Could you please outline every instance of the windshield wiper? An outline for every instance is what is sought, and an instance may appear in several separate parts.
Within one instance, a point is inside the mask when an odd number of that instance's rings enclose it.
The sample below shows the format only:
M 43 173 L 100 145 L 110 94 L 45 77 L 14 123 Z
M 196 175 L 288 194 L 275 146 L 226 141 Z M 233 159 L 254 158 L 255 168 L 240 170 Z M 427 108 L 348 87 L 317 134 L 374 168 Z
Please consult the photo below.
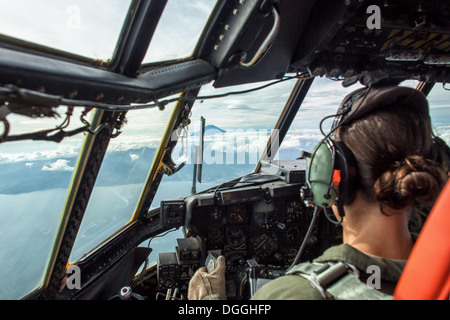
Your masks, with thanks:
M 197 180 L 200 184 L 202 182 L 203 156 L 204 145 L 205 123 L 205 118 L 201 116 L 201 127 L 199 135 L 199 145 L 194 147 L 194 153 L 193 180 L 192 185 L 191 194 L 195 194 L 196 192 L 196 184 Z

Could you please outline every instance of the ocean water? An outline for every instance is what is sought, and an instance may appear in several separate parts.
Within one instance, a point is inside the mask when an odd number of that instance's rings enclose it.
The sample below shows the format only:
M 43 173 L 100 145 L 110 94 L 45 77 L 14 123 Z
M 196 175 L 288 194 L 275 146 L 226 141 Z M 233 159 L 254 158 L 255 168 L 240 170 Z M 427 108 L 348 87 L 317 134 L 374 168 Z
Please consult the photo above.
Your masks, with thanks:
M 66 189 L 52 189 L 49 190 L 10 195 L 0 194 L 0 202 L 1 206 L 0 219 L 0 299 L 18 299 L 38 286 L 41 281 L 50 253 L 59 223 L 61 212 L 65 199 Z
M 67 191 L 65 187 L 19 194 L 0 194 L 0 300 L 19 299 L 39 286 L 43 277 L 59 225 Z M 142 190 L 142 184 L 133 184 L 118 186 L 100 186 L 95 189 L 89 207 L 90 212 L 95 210 L 95 214 L 86 214 L 79 231 L 70 258 L 71 263 L 78 260 L 129 222 L 134 212 L 135 206 Z M 155 197 L 153 207 L 158 207 L 161 200 L 174 198 L 188 195 L 191 189 L 191 181 L 171 181 L 162 184 Z M 152 239 L 150 246 L 153 250 L 149 257 L 150 263 L 156 263 L 158 252 L 174 252 L 176 244 L 176 238 L 183 238 L 181 229 L 170 233 L 166 236 Z M 215 186 L 214 182 L 207 184 L 198 184 L 198 190 L 206 189 Z M 106 201 L 108 205 L 109 210 L 102 210 Z M 148 246 L 148 240 L 141 245 Z

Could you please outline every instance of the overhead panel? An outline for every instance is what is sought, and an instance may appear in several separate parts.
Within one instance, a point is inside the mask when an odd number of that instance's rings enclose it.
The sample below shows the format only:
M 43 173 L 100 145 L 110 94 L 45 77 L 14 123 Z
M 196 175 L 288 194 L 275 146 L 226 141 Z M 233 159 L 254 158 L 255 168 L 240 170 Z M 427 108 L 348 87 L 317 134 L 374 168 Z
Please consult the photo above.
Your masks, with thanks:
M 281 0 L 277 1 L 249 0 L 228 1 L 218 18 L 214 28 L 209 34 L 206 40 L 208 44 L 204 49 L 205 54 L 201 57 L 207 60 L 215 67 L 219 69 L 218 76 L 214 84 L 216 88 L 281 78 L 287 70 L 296 47 L 307 17 L 314 1 L 301 1 Z

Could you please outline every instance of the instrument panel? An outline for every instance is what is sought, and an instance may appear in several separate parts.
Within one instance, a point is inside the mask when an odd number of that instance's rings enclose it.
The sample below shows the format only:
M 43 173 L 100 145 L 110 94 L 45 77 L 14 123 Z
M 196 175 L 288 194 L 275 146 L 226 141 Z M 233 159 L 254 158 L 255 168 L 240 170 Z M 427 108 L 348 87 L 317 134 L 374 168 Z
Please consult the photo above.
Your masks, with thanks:
M 210 206 L 198 208 L 193 215 L 192 224 L 195 228 L 197 233 L 206 239 L 206 250 L 221 250 L 222 254 L 235 257 L 240 256 L 244 259 L 254 259 L 261 264 L 268 264 L 287 265 L 293 260 L 302 240 L 302 236 L 306 231 L 302 226 L 308 225 L 308 221 L 311 215 L 301 200 L 294 197 L 288 199 L 275 199 L 268 201 L 264 199 L 259 201 L 246 203 L 234 204 L 226 206 Z
M 271 196 L 265 185 L 258 187 L 260 197 L 256 197 L 255 188 L 244 188 L 239 191 L 233 190 L 232 193 L 243 192 L 242 202 L 230 201 L 218 201 L 214 204 L 196 207 L 192 214 L 191 226 L 194 234 L 203 239 L 205 252 L 214 251 L 225 256 L 226 266 L 227 294 L 229 299 L 244 296 L 242 284 L 248 273 L 249 261 L 258 265 L 273 268 L 286 269 L 291 265 L 300 247 L 309 226 L 313 209 L 305 206 L 299 195 L 299 185 L 284 183 L 276 185 L 278 196 Z M 230 197 L 226 195 L 218 195 L 216 199 L 235 199 L 234 195 Z M 251 200 L 243 194 L 252 194 Z
M 276 176 L 262 174 L 225 189 L 216 189 L 177 200 L 166 200 L 161 203 L 161 213 L 163 225 L 167 228 L 183 226 L 187 237 L 199 241 L 200 258 L 197 265 L 203 265 L 207 255 L 213 252 L 226 258 L 226 290 L 228 299 L 248 299 L 255 287 L 252 280 L 273 278 L 282 275 L 293 263 L 305 238 L 313 216 L 314 208 L 306 206 L 300 195 L 300 190 L 304 183 L 304 177 L 298 181 L 287 181 Z M 310 260 L 323 252 L 324 248 L 329 247 L 334 231 L 328 232 L 319 216 L 302 254 L 301 261 Z

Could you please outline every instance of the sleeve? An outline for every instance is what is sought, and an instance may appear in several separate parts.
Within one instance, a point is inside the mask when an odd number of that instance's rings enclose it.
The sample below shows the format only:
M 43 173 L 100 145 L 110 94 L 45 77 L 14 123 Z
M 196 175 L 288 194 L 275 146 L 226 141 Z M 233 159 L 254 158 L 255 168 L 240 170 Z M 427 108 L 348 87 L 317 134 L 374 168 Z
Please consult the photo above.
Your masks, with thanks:
M 227 297 L 223 295 L 219 294 L 210 294 L 212 295 L 208 295 L 202 298 L 201 300 L 227 300 Z
M 276 279 L 266 284 L 258 290 L 252 298 L 252 300 L 321 300 L 325 299 L 321 295 L 318 290 L 313 287 L 307 279 L 297 275 L 287 275 Z

